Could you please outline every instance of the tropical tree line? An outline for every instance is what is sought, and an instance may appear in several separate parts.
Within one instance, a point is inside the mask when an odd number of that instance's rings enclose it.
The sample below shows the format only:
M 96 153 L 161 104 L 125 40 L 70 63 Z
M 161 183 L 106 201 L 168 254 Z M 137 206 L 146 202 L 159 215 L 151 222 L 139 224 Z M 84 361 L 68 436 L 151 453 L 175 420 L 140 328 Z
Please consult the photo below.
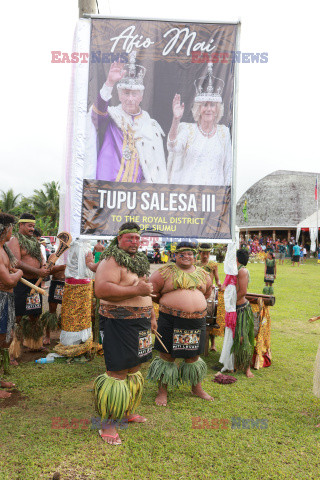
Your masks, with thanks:
M 59 220 L 59 182 L 52 181 L 50 182 L 44 183 L 42 189 L 35 189 L 30 197 L 26 197 L 21 194 L 15 194 L 12 188 L 6 191 L 0 191 L 0 211 L 19 217 L 23 213 L 32 213 L 36 218 L 36 227 L 42 231 L 42 235 L 57 235 Z

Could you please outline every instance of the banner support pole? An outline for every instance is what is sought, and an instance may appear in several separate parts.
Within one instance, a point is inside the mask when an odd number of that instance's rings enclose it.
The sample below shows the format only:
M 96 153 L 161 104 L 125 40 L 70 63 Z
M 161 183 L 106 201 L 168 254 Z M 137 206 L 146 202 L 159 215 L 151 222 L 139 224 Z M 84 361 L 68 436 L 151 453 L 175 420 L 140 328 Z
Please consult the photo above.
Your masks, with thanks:
M 237 62 L 234 63 L 235 68 L 234 75 L 234 92 L 233 99 L 234 103 L 233 120 L 232 130 L 233 146 L 233 170 L 231 190 L 231 233 L 232 241 L 235 242 L 236 240 L 235 232 L 236 220 L 236 186 L 237 164 L 237 137 L 238 115 L 238 96 L 239 70 L 239 66 Z M 240 39 L 240 33 L 241 23 L 239 20 L 237 24 L 238 25 L 236 39 L 236 51 L 240 50 L 239 49 Z

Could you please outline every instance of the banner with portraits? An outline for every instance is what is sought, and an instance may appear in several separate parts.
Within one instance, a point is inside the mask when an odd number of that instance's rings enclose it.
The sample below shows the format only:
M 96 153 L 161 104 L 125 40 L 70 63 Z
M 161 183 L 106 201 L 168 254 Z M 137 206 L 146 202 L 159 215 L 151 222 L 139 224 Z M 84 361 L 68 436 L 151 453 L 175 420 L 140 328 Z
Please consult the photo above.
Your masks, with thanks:
M 122 222 L 135 221 L 144 231 L 164 234 L 168 237 L 210 239 L 225 242 L 232 240 L 232 214 L 234 202 L 234 146 L 235 56 L 238 24 L 231 24 L 107 18 L 80 19 L 75 48 L 88 48 L 88 63 L 76 64 L 73 97 L 73 145 L 68 168 L 69 188 L 69 201 L 67 192 L 65 212 L 70 211 L 70 228 L 73 235 L 90 237 L 116 235 Z

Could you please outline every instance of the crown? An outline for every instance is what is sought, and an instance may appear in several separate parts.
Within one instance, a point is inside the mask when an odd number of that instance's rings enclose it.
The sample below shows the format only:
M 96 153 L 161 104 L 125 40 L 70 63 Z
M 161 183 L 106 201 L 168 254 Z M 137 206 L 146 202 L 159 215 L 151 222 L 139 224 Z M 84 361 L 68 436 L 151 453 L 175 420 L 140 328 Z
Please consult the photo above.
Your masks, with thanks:
M 136 65 L 136 51 L 132 51 L 129 55 L 129 63 L 124 65 L 124 68 L 127 74 L 118 82 L 117 87 L 119 89 L 144 90 L 143 80 L 146 72 L 146 68 L 141 65 Z
M 213 76 L 213 65 L 210 61 L 208 64 L 208 69 L 206 75 L 197 79 L 194 83 L 196 89 L 196 93 L 195 102 L 215 102 L 222 103 L 222 99 L 221 95 L 223 91 L 224 85 L 224 81 L 221 79 Z

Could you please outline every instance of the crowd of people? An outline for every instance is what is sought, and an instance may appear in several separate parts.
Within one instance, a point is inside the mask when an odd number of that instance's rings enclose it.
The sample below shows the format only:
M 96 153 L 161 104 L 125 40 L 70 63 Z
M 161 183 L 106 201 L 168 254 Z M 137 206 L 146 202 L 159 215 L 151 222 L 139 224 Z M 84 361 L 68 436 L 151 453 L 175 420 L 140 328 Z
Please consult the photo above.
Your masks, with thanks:
M 309 246 L 307 245 L 296 243 L 293 236 L 289 241 L 286 239 L 279 239 L 273 240 L 272 238 L 263 236 L 262 237 L 254 236 L 246 241 L 241 235 L 240 240 L 241 248 L 246 248 L 249 252 L 250 255 L 255 255 L 261 252 L 266 254 L 270 252 L 279 259 L 279 265 L 283 264 L 285 259 L 287 258 L 291 259 L 293 265 L 296 264 L 298 265 L 304 263 L 309 252 Z
M 249 276 L 246 266 L 249 256 L 245 249 L 238 250 L 226 262 L 229 273 L 221 286 L 216 263 L 209 259 L 212 245 L 180 242 L 175 249 L 175 260 L 159 267 L 149 278 L 150 264 L 144 252 L 139 252 L 140 230 L 136 223 L 123 223 L 117 235 L 106 248 L 98 241 L 92 254 L 90 246 L 77 239 L 71 244 L 67 264 L 48 264 L 41 254 L 40 242 L 34 235 L 36 218 L 26 212 L 18 221 L 18 232 L 11 236 L 15 218 L 6 214 L 0 214 L 0 336 L 2 352 L 6 352 L 10 342 L 11 363 L 15 364 L 22 342 L 32 350 L 42 349 L 42 343 L 50 343 L 50 327 L 44 328 L 39 319 L 42 312 L 42 292 L 30 293 L 39 278 L 52 277 L 49 295 L 49 317 L 56 314 L 57 303 L 62 303 L 60 344 L 56 347 L 58 352 L 67 355 L 73 347 L 78 352 L 92 347 L 92 299 L 95 294 L 99 314 L 99 337 L 102 344 L 106 369 L 94 382 L 94 390 L 96 409 L 105 423 L 99 431 L 101 438 L 109 444 L 120 444 L 121 440 L 117 431 L 117 421 L 124 418 L 128 422 L 144 423 L 146 418 L 136 413 L 143 393 L 144 379 L 140 371 L 141 365 L 152 360 L 152 334 L 156 335 L 154 348 L 160 353 L 149 365 L 147 379 L 159 384 L 155 402 L 159 406 L 167 406 L 169 390 L 182 384 L 190 385 L 192 394 L 208 402 L 214 398 L 201 387 L 207 372 L 207 366 L 201 356 L 204 352 L 207 334 L 207 302 L 212 294 L 214 279 L 218 289 L 225 289 L 225 318 L 226 336 L 220 361 L 224 371 L 242 370 L 248 378 L 254 377 L 250 369 L 254 350 L 254 319 L 250 304 L 246 298 Z M 27 342 L 27 332 L 41 329 L 38 341 Z M 8 389 L 14 384 L 1 380 L 1 387 Z M 0 390 L 2 399 L 9 396 L 10 392 Z M 92 276 L 96 276 L 93 289 Z

